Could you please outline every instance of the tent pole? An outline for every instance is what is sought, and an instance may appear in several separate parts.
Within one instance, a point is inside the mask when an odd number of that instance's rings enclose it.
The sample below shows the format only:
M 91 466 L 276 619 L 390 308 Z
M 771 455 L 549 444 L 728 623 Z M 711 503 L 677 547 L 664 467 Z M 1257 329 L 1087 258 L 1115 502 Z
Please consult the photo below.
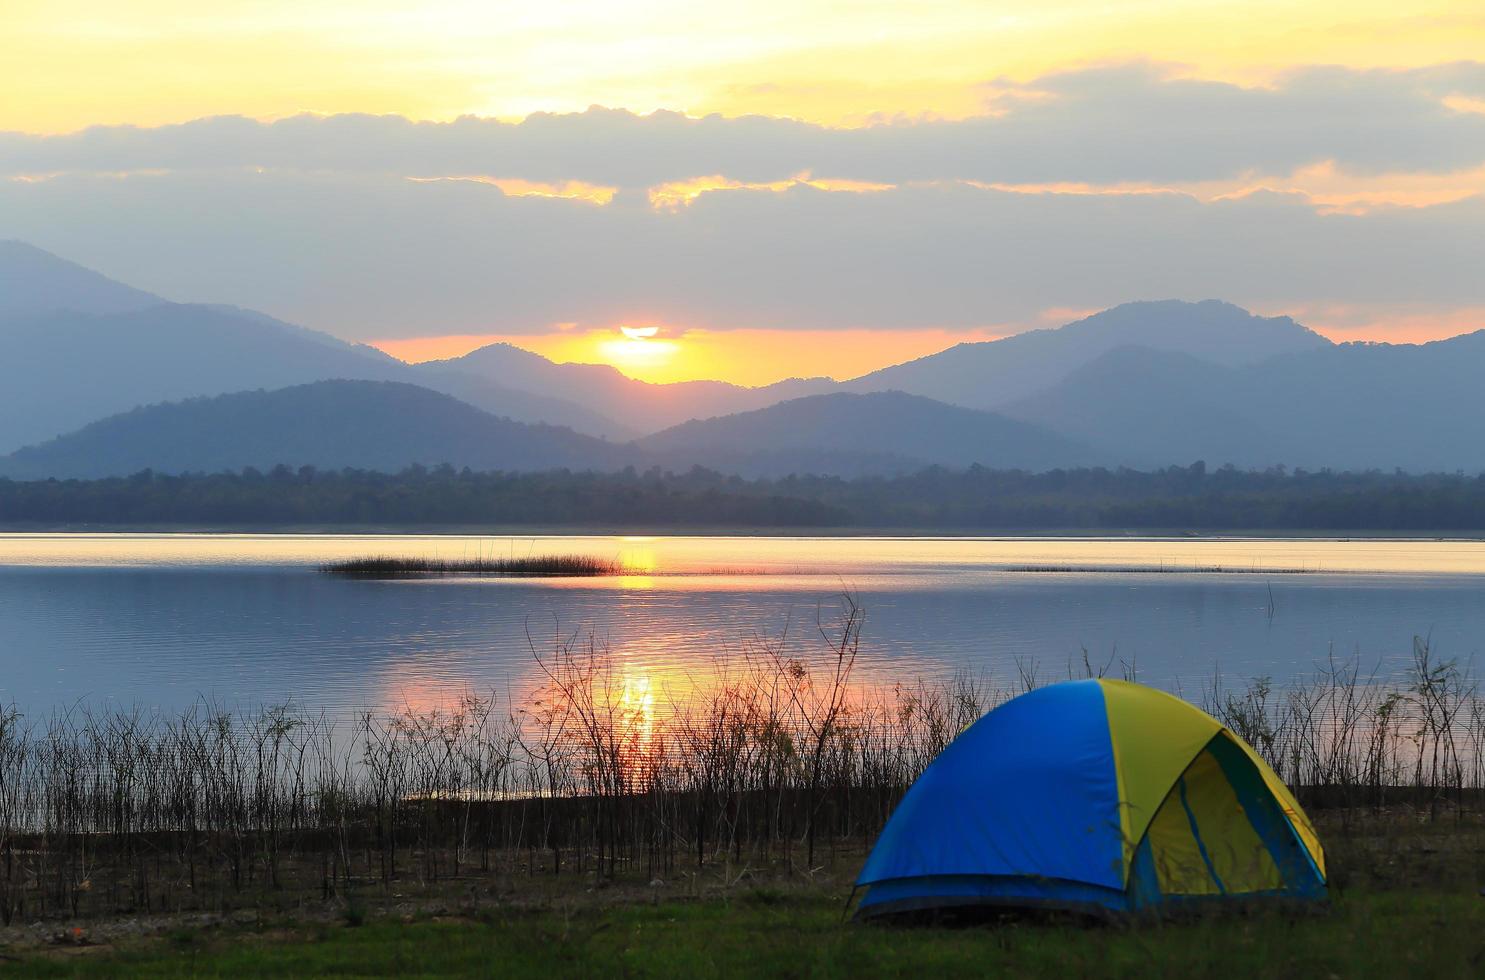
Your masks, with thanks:
M 846 921 L 848 911 L 856 893 L 860 886 L 854 883 L 851 891 L 846 899 L 842 908 L 841 919 L 842 922 Z

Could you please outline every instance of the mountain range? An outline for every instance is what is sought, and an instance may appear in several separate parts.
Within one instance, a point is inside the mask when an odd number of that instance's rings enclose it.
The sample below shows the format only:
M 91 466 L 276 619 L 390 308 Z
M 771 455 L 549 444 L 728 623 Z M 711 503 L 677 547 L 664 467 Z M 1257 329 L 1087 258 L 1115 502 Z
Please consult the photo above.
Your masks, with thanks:
M 166 303 L 162 298 L 117 282 L 98 273 L 21 242 L 0 240 L 0 317 L 42 313 L 52 313 L 64 310 L 82 313 L 115 313 L 141 310 Z
M 1485 366 L 1485 330 L 1420 345 L 1359 344 L 1331 345 L 1242 366 L 1219 365 L 1184 354 L 1131 346 L 1113 350 L 1042 391 L 1003 407 L 1005 413 L 1095 445 L 1114 448 L 1119 463 L 1139 468 L 1196 458 L 1254 468 L 1286 463 L 1311 468 L 1478 472 L 1485 469 L 1485 446 L 1480 419 L 1485 418 L 1485 387 L 1478 381 Z
M 963 468 L 977 463 L 991 468 L 1039 471 L 1100 463 L 1098 452 L 1046 428 L 993 413 L 960 407 L 897 391 L 863 393 L 837 392 L 798 398 L 748 412 L 690 421 L 636 441 L 639 448 L 665 461 L 684 461 L 723 471 L 775 477 L 794 472 L 823 471 L 853 476 L 876 472 L 909 471 L 933 465 Z
M 828 378 L 790 379 L 754 389 L 718 381 L 689 381 L 657 385 L 632 379 L 610 366 L 597 364 L 556 363 L 507 343 L 490 344 L 455 359 L 426 362 L 415 367 L 425 377 L 436 377 L 451 372 L 534 392 L 543 392 L 579 405 L 625 428 L 630 435 L 649 433 L 696 418 L 716 416 L 762 408 L 786 400 L 835 390 L 837 383 Z
M 502 419 L 439 392 L 401 382 L 332 380 L 294 386 L 270 392 L 250 391 L 148 406 L 96 421 L 71 434 L 18 451 L 3 461 L 8 475 L 19 477 L 91 478 L 150 470 L 168 473 L 235 470 L 251 466 L 265 471 L 279 465 L 333 469 L 350 468 L 394 472 L 415 464 L 430 466 L 446 464 L 486 471 L 524 471 L 562 469 L 613 470 L 628 463 L 626 449 L 564 428 Z
M 626 439 L 634 433 L 581 406 L 556 397 L 509 389 L 474 373 L 417 369 L 366 345 L 354 344 L 253 311 L 225 306 L 174 303 L 112 281 L 82 267 L 21 243 L 0 242 L 0 381 L 0 454 L 60 435 L 101 418 L 146 404 L 260 388 L 277 388 L 327 379 L 387 380 L 414 383 L 450 394 L 491 413 L 522 421 L 565 425 L 596 435 Z
M 1138 346 L 1188 355 L 1205 362 L 1227 366 L 1254 365 L 1274 357 L 1332 346 L 1330 341 L 1286 317 L 1260 317 L 1227 303 L 1211 300 L 1194 303 L 1166 300 L 1126 303 L 1054 329 L 1035 330 L 992 341 L 959 344 L 944 351 L 868 374 L 846 384 L 851 390 L 902 390 L 973 408 L 995 409 L 1032 395 L 1067 378 L 1073 372 L 1119 347 Z
M 1220 301 L 1127 303 L 1056 328 L 968 344 L 842 382 L 825 378 L 791 379 L 756 389 L 710 380 L 664 385 L 637 381 L 606 365 L 558 364 L 509 344 L 492 344 L 458 358 L 410 365 L 371 348 L 237 307 L 173 303 L 19 242 L 0 242 L 0 454 L 0 474 L 49 476 L 294 465 L 392 467 L 418 462 L 509 469 L 700 465 L 749 475 L 894 473 L 930 465 L 1039 469 L 1085 465 L 1153 467 L 1204 459 L 1213 465 L 1485 470 L 1485 444 L 1478 432 L 1485 403 L 1485 331 L 1421 345 L 1336 344 L 1287 317 L 1261 317 Z

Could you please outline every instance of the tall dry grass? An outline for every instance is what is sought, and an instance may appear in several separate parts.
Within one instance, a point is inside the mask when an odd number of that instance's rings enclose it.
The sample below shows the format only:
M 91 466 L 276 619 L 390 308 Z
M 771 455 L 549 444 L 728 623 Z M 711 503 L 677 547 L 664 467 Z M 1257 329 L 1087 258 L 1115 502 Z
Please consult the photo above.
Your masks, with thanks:
M 1238 692 L 1228 689 L 1218 677 L 1203 688 L 1199 704 L 1263 755 L 1306 805 L 1354 812 L 1361 808 L 1380 809 L 1397 803 L 1423 807 L 1433 820 L 1445 812 L 1462 813 L 1471 792 L 1485 788 L 1485 704 L 1472 673 L 1455 659 L 1440 659 L 1427 637 L 1415 637 L 1406 669 L 1387 676 L 1365 671 L 1359 659 L 1331 657 L 1311 674 L 1278 689 L 1269 677 L 1255 679 Z
M 283 704 L 244 715 L 204 705 L 177 715 L 79 708 L 33 719 L 11 709 L 0 714 L 0 921 L 117 910 L 229 909 L 285 894 L 343 897 L 368 886 L 435 885 L 479 876 L 665 877 L 702 868 L 728 882 L 764 865 L 808 874 L 845 852 L 859 859 L 909 784 L 960 731 L 1000 701 L 1041 682 L 1034 664 L 1017 664 L 1018 681 L 1001 688 L 967 676 L 882 687 L 857 679 L 862 610 L 848 601 L 840 619 L 748 644 L 684 700 L 624 684 L 612 653 L 593 639 L 566 638 L 532 650 L 544 682 L 519 698 L 467 695 L 440 710 L 364 714 L 350 726 Z M 1462 814 L 1485 781 L 1485 707 L 1468 673 L 1418 641 L 1406 676 L 1382 679 L 1341 660 L 1282 690 L 1263 679 L 1235 691 L 1216 679 L 1201 693 L 1203 705 L 1264 755 L 1310 806 L 1361 810 L 1406 805 L 1433 819 Z M 1102 674 L 1086 655 L 1068 674 Z

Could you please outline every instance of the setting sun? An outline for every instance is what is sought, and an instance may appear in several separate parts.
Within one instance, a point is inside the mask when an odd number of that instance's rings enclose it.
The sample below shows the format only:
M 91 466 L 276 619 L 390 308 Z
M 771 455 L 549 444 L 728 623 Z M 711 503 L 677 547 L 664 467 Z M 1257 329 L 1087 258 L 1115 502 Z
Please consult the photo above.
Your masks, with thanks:
M 655 338 L 659 328 L 653 326 L 640 328 L 624 326 L 619 328 L 620 336 L 608 335 L 597 343 L 597 352 L 600 360 L 611 365 L 632 376 L 647 379 L 646 375 L 664 369 L 677 355 L 681 345 L 673 341 Z

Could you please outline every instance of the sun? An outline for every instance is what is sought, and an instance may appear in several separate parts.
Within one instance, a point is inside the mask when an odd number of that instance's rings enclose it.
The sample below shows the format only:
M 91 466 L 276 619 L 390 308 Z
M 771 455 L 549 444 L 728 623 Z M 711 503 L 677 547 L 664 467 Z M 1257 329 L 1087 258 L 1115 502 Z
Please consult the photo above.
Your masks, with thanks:
M 647 373 L 668 365 L 679 351 L 679 344 L 674 341 L 658 338 L 659 326 L 634 327 L 630 326 L 619 326 L 619 336 L 610 336 L 597 342 L 598 351 L 603 360 L 633 377 L 642 377 Z

